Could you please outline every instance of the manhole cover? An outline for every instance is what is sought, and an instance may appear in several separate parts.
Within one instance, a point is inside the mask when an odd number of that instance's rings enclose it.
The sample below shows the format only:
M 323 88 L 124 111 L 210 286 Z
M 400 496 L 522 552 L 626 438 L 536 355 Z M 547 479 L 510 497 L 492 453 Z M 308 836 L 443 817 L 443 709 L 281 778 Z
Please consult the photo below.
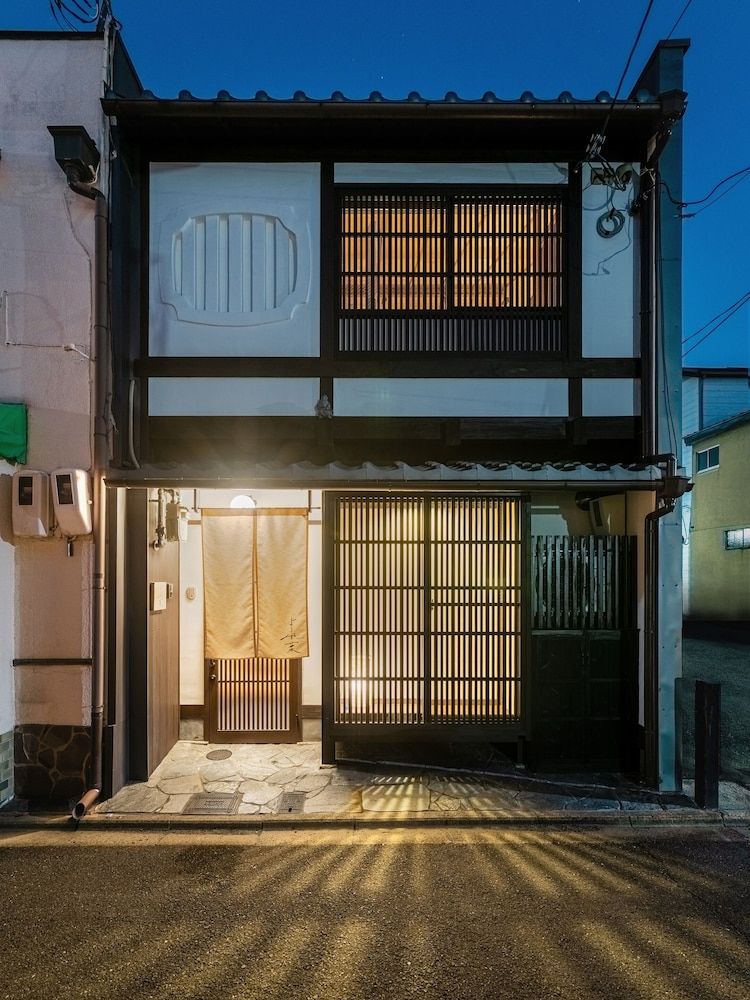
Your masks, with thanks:
M 183 815 L 232 815 L 236 813 L 242 798 L 242 794 L 220 794 L 198 793 L 191 796 L 183 810 Z
M 295 813 L 302 812 L 306 796 L 306 792 L 284 792 L 279 797 L 276 808 L 276 813 Z
M 213 761 L 224 760 L 230 758 L 232 755 L 232 751 L 225 749 L 212 750 L 206 754 L 206 758 Z

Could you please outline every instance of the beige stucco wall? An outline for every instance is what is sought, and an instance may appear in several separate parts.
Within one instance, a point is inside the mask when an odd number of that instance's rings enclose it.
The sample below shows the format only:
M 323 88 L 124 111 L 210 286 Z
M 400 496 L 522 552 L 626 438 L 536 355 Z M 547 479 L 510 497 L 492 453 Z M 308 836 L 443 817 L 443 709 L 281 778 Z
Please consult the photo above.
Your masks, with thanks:
M 20 666 L 15 669 L 16 678 L 15 695 L 16 724 L 61 725 L 88 725 L 90 721 L 91 705 L 91 667 L 84 665 L 52 665 L 38 666 Z
M 719 445 L 719 467 L 694 474 L 690 536 L 690 613 L 692 618 L 737 620 L 750 618 L 750 549 L 726 550 L 724 532 L 730 528 L 750 527 L 750 423 L 701 440 L 694 446 L 693 469 L 697 467 L 694 453 Z
M 91 468 L 90 401 L 91 362 L 79 353 L 63 350 L 65 344 L 75 344 L 83 355 L 91 356 L 94 202 L 71 192 L 56 161 L 48 125 L 83 125 L 105 155 L 97 186 L 107 191 L 104 121 L 100 105 L 106 48 L 103 40 L 89 37 L 74 40 L 0 39 L 0 131 L 2 150 L 0 169 L 0 281 L 0 401 L 27 403 L 29 410 L 28 468 L 50 471 L 65 466 Z M 91 539 L 80 539 L 69 559 L 63 539 L 31 540 L 14 538 L 9 528 L 10 466 L 3 466 L 0 494 L 0 732 L 18 722 L 87 722 L 88 704 L 83 688 L 89 683 L 87 668 L 16 668 L 16 692 L 13 698 L 10 664 L 13 658 L 70 658 L 90 656 Z M 14 700 L 19 714 L 13 719 Z

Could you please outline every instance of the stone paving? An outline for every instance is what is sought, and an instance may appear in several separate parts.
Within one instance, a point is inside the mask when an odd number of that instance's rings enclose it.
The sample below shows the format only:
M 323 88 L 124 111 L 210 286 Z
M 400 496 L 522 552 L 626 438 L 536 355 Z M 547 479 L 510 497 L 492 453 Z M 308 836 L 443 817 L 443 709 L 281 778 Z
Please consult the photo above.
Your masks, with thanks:
M 687 796 L 660 795 L 631 788 L 577 785 L 535 779 L 522 772 L 498 776 L 459 773 L 426 768 L 345 764 L 320 765 L 320 743 L 303 743 L 292 745 L 210 745 L 200 742 L 179 741 L 147 782 L 128 785 L 97 807 L 97 812 L 109 814 L 139 813 L 182 814 L 194 793 L 241 794 L 238 814 L 281 814 L 283 792 L 298 792 L 303 814 L 346 816 L 390 816 L 432 813 L 540 814 L 559 810 L 582 811 L 620 810 L 649 813 L 695 807 Z M 750 811 L 750 790 L 723 782 L 720 808 Z M 220 749 L 232 753 L 224 760 L 208 760 L 207 754 Z

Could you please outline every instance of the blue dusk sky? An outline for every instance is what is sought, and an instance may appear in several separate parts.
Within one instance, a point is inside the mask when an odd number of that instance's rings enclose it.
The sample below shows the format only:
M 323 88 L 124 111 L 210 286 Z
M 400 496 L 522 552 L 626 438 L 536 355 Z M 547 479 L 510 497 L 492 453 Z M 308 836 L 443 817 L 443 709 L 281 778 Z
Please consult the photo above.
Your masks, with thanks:
M 578 98 L 591 98 L 603 89 L 614 92 L 647 5 L 646 0 L 623 5 L 593 0 L 466 0 L 381 0 L 376 4 L 359 0 L 276 0 L 275 4 L 243 0 L 114 0 L 114 13 L 123 25 L 123 37 L 145 87 L 162 96 L 174 96 L 183 88 L 205 98 L 224 88 L 240 97 L 262 89 L 280 98 L 300 89 L 314 96 L 327 96 L 336 89 L 357 98 L 379 89 L 387 97 L 404 97 L 413 89 L 429 97 L 440 97 L 451 89 L 466 97 L 479 97 L 488 89 L 507 99 L 528 90 L 543 98 L 569 89 Z M 684 199 L 702 199 L 719 180 L 750 164 L 750 126 L 747 39 L 750 35 L 750 4 L 745 0 L 692 0 L 674 36 L 693 41 L 685 63 L 689 104 L 685 122 Z M 684 221 L 684 334 L 686 338 L 750 290 L 750 176 L 696 217 Z M 687 356 L 684 363 L 696 366 L 748 365 L 750 354 L 750 304 L 746 304 L 723 326 Z M 668 35 L 687 0 L 656 0 L 622 90 L 627 93 L 657 41 Z M 0 29 L 44 29 L 56 27 L 47 0 L 6 0 L 0 11 Z

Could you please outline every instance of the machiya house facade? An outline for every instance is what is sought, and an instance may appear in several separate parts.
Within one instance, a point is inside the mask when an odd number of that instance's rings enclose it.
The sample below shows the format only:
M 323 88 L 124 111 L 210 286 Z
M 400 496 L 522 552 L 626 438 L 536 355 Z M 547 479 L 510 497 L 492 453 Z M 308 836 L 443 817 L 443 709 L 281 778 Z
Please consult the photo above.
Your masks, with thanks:
M 322 760 L 332 763 L 351 743 L 488 740 L 547 770 L 628 770 L 665 789 L 680 785 L 675 689 L 680 670 L 680 480 L 675 459 L 680 439 L 680 231 L 659 182 L 680 193 L 683 41 L 659 44 L 630 97 L 610 109 L 604 160 L 583 155 L 609 111 L 612 98 L 501 99 L 386 99 L 232 97 L 160 99 L 138 87 L 134 73 L 104 95 L 111 140 L 109 323 L 112 381 L 110 451 L 99 500 L 107 565 L 93 728 L 94 754 L 101 730 L 101 781 L 105 795 L 152 772 L 178 738 L 181 716 L 214 742 L 321 740 Z

